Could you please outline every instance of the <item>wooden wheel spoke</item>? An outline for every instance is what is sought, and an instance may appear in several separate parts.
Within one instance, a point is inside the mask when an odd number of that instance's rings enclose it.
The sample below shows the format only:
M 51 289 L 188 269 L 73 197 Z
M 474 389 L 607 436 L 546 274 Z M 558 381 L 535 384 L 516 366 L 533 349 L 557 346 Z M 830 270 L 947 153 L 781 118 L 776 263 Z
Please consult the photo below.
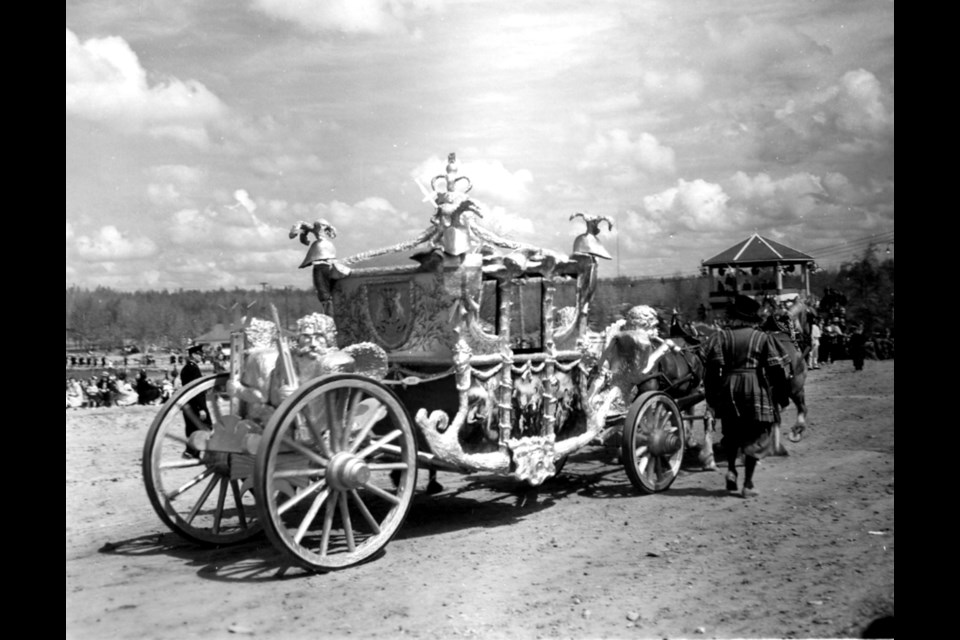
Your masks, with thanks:
M 261 454 L 256 461 L 254 478 L 259 517 L 269 539 L 289 556 L 291 561 L 312 570 L 324 571 L 349 567 L 370 558 L 393 538 L 414 498 L 410 480 L 416 476 L 416 434 L 407 412 L 390 390 L 377 381 L 359 375 L 344 373 L 304 380 L 289 403 L 280 408 L 265 430 Z M 399 489 L 390 483 L 388 475 L 400 473 L 406 478 Z
M 214 516 L 213 532 L 219 535 L 222 519 L 229 482 L 226 478 L 221 478 L 219 485 L 219 492 L 216 510 Z
M 647 468 L 649 465 L 650 460 L 650 456 L 645 454 L 637 456 L 637 469 L 641 476 L 645 476 Z
M 684 426 L 675 402 L 663 392 L 653 391 L 641 394 L 630 408 L 624 427 L 624 455 L 627 459 L 626 470 L 631 483 L 643 493 L 662 492 L 670 486 L 678 472 L 683 449 Z M 680 447 L 673 451 L 672 438 L 680 439 Z
M 295 469 L 286 469 L 274 472 L 273 478 L 285 478 L 308 477 L 315 476 L 325 471 L 325 469 L 316 467 L 307 467 L 309 468 Z
M 376 409 L 370 410 L 363 416 L 363 423 L 358 426 L 355 431 L 356 434 L 349 449 L 350 453 L 355 453 L 364 442 L 375 425 L 387 415 L 387 409 L 381 404 Z
M 231 480 L 230 483 L 234 500 L 236 506 L 239 525 L 242 529 L 246 529 L 247 525 L 244 504 L 243 506 L 239 482 L 236 480 Z
M 150 425 L 141 460 L 144 482 L 153 508 L 162 521 L 176 533 L 192 542 L 205 545 L 227 545 L 240 542 L 257 533 L 260 528 L 259 518 L 250 512 L 253 504 L 250 495 L 244 507 L 244 475 L 236 465 L 237 457 L 218 454 L 205 454 L 196 457 L 182 455 L 190 443 L 185 431 L 203 430 L 203 435 L 211 434 L 211 420 L 216 424 L 229 422 L 232 416 L 225 390 L 228 373 L 204 377 L 175 392 L 172 398 L 164 403 Z M 221 465 L 229 462 L 236 478 L 231 479 Z M 246 466 L 252 475 L 253 458 L 249 457 Z
M 173 460 L 161 463 L 159 466 L 159 470 L 179 469 L 202 466 L 206 465 L 203 461 L 197 458 L 185 459 Z
M 329 432 L 324 430 L 317 420 L 312 419 L 299 413 L 295 416 L 295 424 L 298 429 L 302 427 L 305 423 L 312 436 L 324 455 L 328 457 L 332 457 L 332 452 L 328 444 L 326 436 Z
M 201 508 L 208 498 L 214 488 L 220 480 L 219 476 L 212 476 L 210 481 L 204 489 L 203 492 L 185 520 L 189 523 L 193 521 Z
M 352 553 L 356 548 L 353 532 L 351 519 L 348 506 L 347 495 L 344 491 L 339 494 L 339 505 L 342 525 L 344 530 L 348 551 Z
M 325 486 L 327 480 L 323 478 L 311 484 L 282 504 L 277 504 L 277 511 L 279 515 L 281 515 L 307 497 L 313 492 Z
M 661 469 L 660 457 L 655 455 L 650 455 L 650 462 L 647 467 L 647 476 L 652 482 L 656 483 L 660 475 L 660 467 Z
M 197 430 L 210 430 L 209 425 L 202 420 L 200 418 L 189 404 L 186 404 L 183 408 L 183 413 L 186 417 Z M 185 438 L 184 442 L 186 442 Z
M 325 467 L 329 464 L 329 460 L 320 455 L 302 443 L 295 440 L 289 436 L 284 436 L 282 439 L 283 444 L 297 451 L 317 463 Z
M 332 454 L 340 451 L 339 444 L 341 440 L 340 427 L 337 423 L 337 418 L 335 406 L 336 400 L 334 397 L 324 398 L 327 423 L 327 430 L 330 435 L 330 447 Z
M 297 531 L 294 536 L 294 540 L 298 545 L 313 522 L 320 508 L 327 499 L 330 491 L 325 490 L 317 494 L 300 524 Z
M 658 430 L 663 430 L 669 419 L 670 414 L 668 410 L 663 406 L 661 405 L 657 407 L 655 419 L 655 428 Z
M 335 495 L 329 495 L 325 502 L 326 504 L 324 512 L 324 517 L 323 526 L 320 544 L 320 553 L 321 557 L 327 555 L 328 548 L 334 513 L 335 499 Z
M 392 462 L 390 463 L 370 463 L 366 466 L 372 471 L 395 470 L 407 470 L 410 466 L 404 462 Z
M 403 433 L 400 429 L 396 429 L 379 440 L 374 442 L 357 454 L 361 458 L 365 458 L 372 453 L 380 449 L 385 449 L 388 444 L 403 435 Z
M 401 501 L 399 497 L 386 491 L 375 485 L 368 483 L 361 485 L 374 494 L 394 504 L 400 504 Z
M 357 491 L 354 489 L 349 492 L 351 497 L 354 501 L 358 509 L 368 524 L 375 535 L 380 533 L 380 528 L 378 523 L 364 503 L 361 497 Z
M 219 399 L 222 394 L 215 386 L 206 392 L 205 399 L 208 410 L 211 416 L 211 422 L 215 424 L 221 422 L 224 415 L 220 409 Z
M 186 437 L 169 431 L 164 434 L 165 439 L 173 440 L 175 442 L 180 445 L 186 445 L 187 441 Z
M 349 389 L 344 404 L 343 430 L 341 444 L 341 450 L 349 450 L 350 444 L 350 436 L 352 429 L 357 407 L 363 394 L 360 389 Z
M 377 448 L 381 449 L 380 450 L 395 454 L 399 456 L 402 454 L 402 450 L 399 446 L 390 444 L 383 444 Z
M 202 472 L 173 491 L 165 495 L 168 499 L 172 501 L 194 486 L 196 485 L 215 472 L 211 467 L 206 467 L 203 472 Z

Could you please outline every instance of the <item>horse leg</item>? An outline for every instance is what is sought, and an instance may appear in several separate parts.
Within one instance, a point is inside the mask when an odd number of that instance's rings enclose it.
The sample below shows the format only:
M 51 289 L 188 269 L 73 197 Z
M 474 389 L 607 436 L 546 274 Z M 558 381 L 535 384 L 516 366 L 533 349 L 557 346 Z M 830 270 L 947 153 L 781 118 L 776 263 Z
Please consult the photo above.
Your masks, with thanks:
M 437 474 L 437 470 L 431 468 L 429 471 L 429 479 L 426 491 L 429 494 L 433 494 L 440 493 L 444 488 L 436 479 Z
M 780 430 L 781 424 L 780 420 L 777 420 L 773 425 L 772 435 L 773 437 L 773 456 L 787 456 L 789 454 L 782 442 L 782 439 Z
M 791 430 L 789 438 L 791 442 L 799 442 L 806 427 L 806 415 L 805 394 L 802 388 L 790 396 L 797 410 L 797 418 L 795 423 Z
M 713 450 L 713 440 L 712 436 L 715 429 L 715 421 L 712 415 L 708 413 L 704 418 L 704 443 L 698 457 L 704 471 L 705 470 L 718 470 L 715 460 Z

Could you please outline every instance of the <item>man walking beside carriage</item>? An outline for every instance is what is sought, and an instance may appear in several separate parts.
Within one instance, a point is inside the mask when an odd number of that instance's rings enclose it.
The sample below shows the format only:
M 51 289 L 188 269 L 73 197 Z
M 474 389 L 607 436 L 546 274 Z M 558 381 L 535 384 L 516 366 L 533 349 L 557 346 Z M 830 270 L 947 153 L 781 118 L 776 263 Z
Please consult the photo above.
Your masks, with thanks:
M 780 344 L 767 333 L 760 330 L 760 304 L 747 296 L 738 295 L 727 310 L 725 327 L 710 337 L 702 349 L 706 367 L 705 388 L 708 403 L 721 424 L 723 437 L 720 445 L 727 460 L 726 489 L 733 494 L 738 491 L 737 457 L 743 453 L 744 480 L 739 494 L 746 498 L 756 495 L 754 475 L 759 460 L 774 453 L 773 429 L 778 427 L 780 410 L 788 404 L 788 355 Z

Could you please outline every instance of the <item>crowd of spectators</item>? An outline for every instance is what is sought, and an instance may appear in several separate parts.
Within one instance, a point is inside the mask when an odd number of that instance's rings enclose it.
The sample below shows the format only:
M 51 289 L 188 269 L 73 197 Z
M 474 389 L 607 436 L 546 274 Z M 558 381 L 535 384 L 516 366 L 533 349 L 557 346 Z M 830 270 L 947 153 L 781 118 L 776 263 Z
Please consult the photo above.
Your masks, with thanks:
M 120 361 L 105 356 L 85 355 L 66 355 L 66 365 L 68 375 L 66 379 L 66 408 L 75 408 L 115 406 L 128 406 L 134 404 L 159 404 L 166 401 L 183 384 L 207 372 L 220 372 L 226 370 L 227 357 L 224 351 L 216 348 L 208 350 L 198 345 L 190 348 L 185 355 L 175 353 L 161 359 L 170 368 L 149 376 L 145 367 L 158 368 L 158 358 L 146 354 L 134 362 L 125 354 Z M 83 370 L 95 369 L 90 374 Z
M 135 404 L 160 404 L 170 398 L 174 391 L 181 386 L 180 380 L 175 367 L 158 377 L 149 377 L 145 370 L 140 370 L 136 378 L 131 378 L 128 371 L 109 369 L 87 375 L 71 375 L 66 378 L 66 408 L 77 408 L 123 406 L 129 406 Z

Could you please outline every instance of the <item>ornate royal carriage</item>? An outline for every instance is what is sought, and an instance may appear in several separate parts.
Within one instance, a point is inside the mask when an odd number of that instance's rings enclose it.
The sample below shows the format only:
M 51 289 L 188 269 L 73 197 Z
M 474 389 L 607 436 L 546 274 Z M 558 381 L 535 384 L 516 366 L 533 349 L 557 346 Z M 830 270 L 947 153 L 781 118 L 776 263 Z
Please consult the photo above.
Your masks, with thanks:
M 310 247 L 301 267 L 310 270 L 322 309 L 335 319 L 340 349 L 382 350 L 383 357 L 350 369 L 304 379 L 263 424 L 248 418 L 229 384 L 242 375 L 242 354 L 251 352 L 250 335 L 235 334 L 232 372 L 202 378 L 182 388 L 162 409 L 151 426 L 144 449 L 143 468 L 147 492 L 158 515 L 172 530 L 197 543 L 220 545 L 244 541 L 264 528 L 271 541 L 295 562 L 311 570 L 337 569 L 360 563 L 382 550 L 400 527 L 412 503 L 419 469 L 500 474 L 537 485 L 557 473 L 572 452 L 620 436 L 623 462 L 634 486 L 647 493 L 666 490 L 677 476 L 684 450 L 685 418 L 671 395 L 656 391 L 625 399 L 601 360 L 605 337 L 587 330 L 587 312 L 596 287 L 598 258 L 610 258 L 597 239 L 603 218 L 574 214 L 588 224 L 569 255 L 511 241 L 483 227 L 481 208 L 469 197 L 470 179 L 459 175 L 455 154 L 450 154 L 446 174 L 437 176 L 425 192 L 436 209 L 428 227 L 412 240 L 338 260 L 333 242 L 337 232 L 324 221 L 296 225 L 290 234 Z M 185 444 L 198 452 L 184 455 Z

